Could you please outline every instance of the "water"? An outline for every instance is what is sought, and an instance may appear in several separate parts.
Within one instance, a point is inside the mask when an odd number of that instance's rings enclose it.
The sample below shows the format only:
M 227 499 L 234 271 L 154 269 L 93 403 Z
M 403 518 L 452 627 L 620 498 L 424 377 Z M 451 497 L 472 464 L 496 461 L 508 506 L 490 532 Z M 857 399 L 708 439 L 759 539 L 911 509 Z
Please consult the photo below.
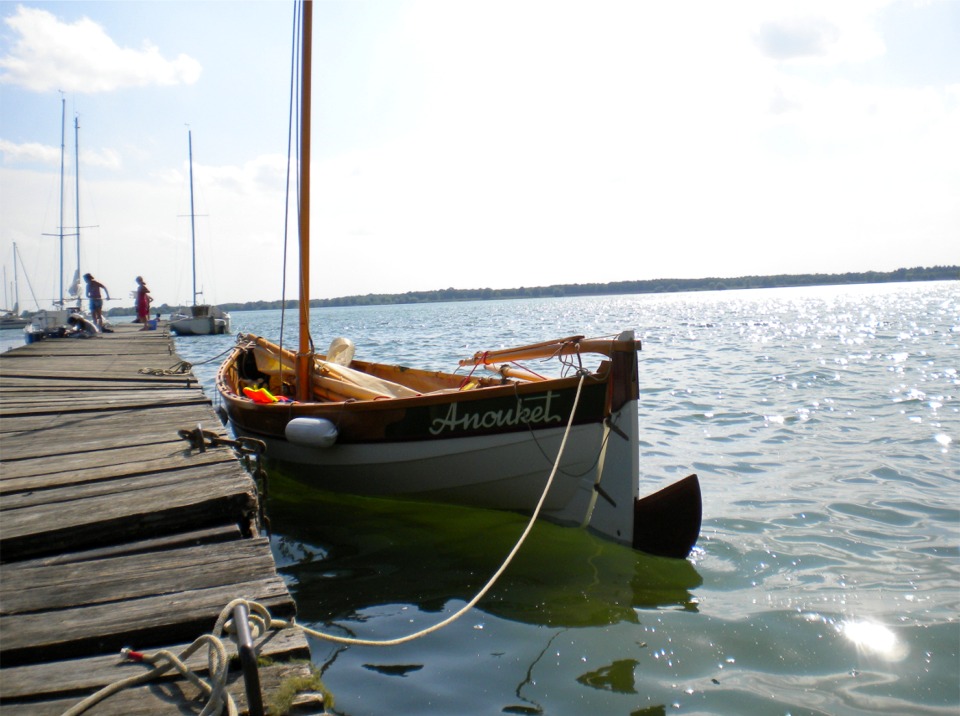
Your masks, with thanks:
M 416 642 L 392 648 L 345 647 L 314 639 L 311 650 L 339 714 L 831 714 L 957 714 L 960 709 L 960 458 L 960 283 L 950 282 L 504 302 L 326 309 L 313 315 L 319 349 L 341 334 L 357 342 L 357 356 L 446 370 L 474 351 L 575 334 L 603 335 L 634 327 L 640 336 L 642 494 L 696 471 L 704 492 L 704 522 L 699 546 L 688 562 L 650 558 L 574 530 L 539 525 L 515 563 L 478 607 L 452 626 Z M 396 638 L 439 622 L 467 602 L 499 565 L 526 523 L 519 515 L 324 495 L 274 474 L 269 505 L 276 559 L 300 608 L 299 622 L 325 632 L 374 639 Z M 197 365 L 229 348 L 230 336 L 176 339 L 179 354 Z M 234 313 L 234 329 L 277 335 L 279 312 Z M 194 370 L 210 386 L 218 360 Z

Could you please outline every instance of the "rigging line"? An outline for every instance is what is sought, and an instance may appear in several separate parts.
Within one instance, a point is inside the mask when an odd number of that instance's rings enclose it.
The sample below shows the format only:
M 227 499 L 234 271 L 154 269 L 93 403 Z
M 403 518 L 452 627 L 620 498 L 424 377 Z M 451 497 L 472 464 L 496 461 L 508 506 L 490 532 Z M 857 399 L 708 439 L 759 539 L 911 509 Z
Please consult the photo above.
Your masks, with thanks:
M 389 640 L 373 640 L 338 637 L 299 625 L 303 632 L 314 637 L 342 644 L 361 646 L 393 646 L 406 643 L 428 635 L 447 626 L 460 618 L 474 607 L 489 591 L 496 583 L 510 564 L 526 540 L 536 522 L 557 473 L 573 423 L 574 418 L 586 375 L 581 375 L 568 422 L 555 463 L 538 502 L 523 532 L 514 546 L 501 565 L 489 580 L 471 600 L 455 613 L 434 625 L 409 635 Z
M 189 364 L 193 366 L 204 365 L 216 361 L 227 354 L 234 350 L 234 346 L 231 346 L 219 354 L 211 358 L 202 361 Z

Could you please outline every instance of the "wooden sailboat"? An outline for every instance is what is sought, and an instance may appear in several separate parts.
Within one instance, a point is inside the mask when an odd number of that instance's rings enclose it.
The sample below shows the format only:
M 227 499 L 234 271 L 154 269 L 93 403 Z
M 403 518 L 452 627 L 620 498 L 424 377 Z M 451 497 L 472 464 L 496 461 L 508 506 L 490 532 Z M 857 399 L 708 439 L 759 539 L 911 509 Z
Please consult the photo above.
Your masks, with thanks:
M 169 327 L 177 336 L 187 336 L 221 334 L 230 333 L 230 315 L 217 306 L 197 302 L 197 297 L 201 293 L 197 291 L 196 280 L 195 214 L 194 209 L 192 155 L 192 132 L 188 130 L 188 148 L 190 181 L 192 281 L 192 304 L 186 311 L 180 310 L 172 316 Z
M 234 433 L 264 440 L 268 457 L 294 465 L 309 483 L 333 491 L 437 501 L 488 508 L 530 511 L 542 500 L 541 514 L 559 523 L 590 528 L 615 541 L 661 556 L 685 558 L 697 540 L 701 518 L 700 490 L 695 474 L 647 497 L 639 499 L 638 342 L 631 330 L 597 340 L 574 336 L 511 349 L 481 352 L 459 362 L 472 370 L 464 375 L 354 360 L 351 342 L 335 339 L 326 355 L 313 354 L 309 329 L 309 253 L 311 2 L 303 2 L 300 188 L 300 331 L 296 353 L 261 337 L 243 334 L 218 373 L 216 384 Z M 555 377 L 544 377 L 540 362 L 535 373 L 519 365 L 519 361 L 552 358 L 567 369 Z M 477 369 L 492 371 L 493 375 L 477 375 Z

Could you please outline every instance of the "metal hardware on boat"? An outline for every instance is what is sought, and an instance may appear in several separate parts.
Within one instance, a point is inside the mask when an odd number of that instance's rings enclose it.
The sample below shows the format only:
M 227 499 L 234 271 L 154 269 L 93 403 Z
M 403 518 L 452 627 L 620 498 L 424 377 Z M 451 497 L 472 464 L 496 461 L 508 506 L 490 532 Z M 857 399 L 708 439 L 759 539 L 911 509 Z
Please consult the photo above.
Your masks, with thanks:
M 622 438 L 629 441 L 628 435 L 621 429 L 608 417 L 604 421 L 605 426 Z
M 617 504 L 609 494 L 601 487 L 599 483 L 594 483 L 593 488 L 598 494 L 600 496 L 609 503 L 612 507 L 616 508 Z
M 246 604 L 241 602 L 236 605 L 233 610 L 233 622 L 235 629 L 238 651 L 242 668 L 249 713 L 253 716 L 264 716 L 264 710 L 256 654 L 254 648 L 249 622 L 249 612 Z

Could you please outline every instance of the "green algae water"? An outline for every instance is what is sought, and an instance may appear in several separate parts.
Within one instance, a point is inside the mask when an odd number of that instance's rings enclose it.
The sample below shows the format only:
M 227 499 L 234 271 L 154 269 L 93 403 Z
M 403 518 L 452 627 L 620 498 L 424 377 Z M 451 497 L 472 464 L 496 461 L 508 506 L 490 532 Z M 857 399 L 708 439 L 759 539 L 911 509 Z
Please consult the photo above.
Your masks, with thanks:
M 960 457 L 960 282 L 950 282 L 328 309 L 314 312 L 312 322 L 318 347 L 343 334 L 356 342 L 357 357 L 446 370 L 476 351 L 577 334 L 602 335 L 633 327 L 644 342 L 640 358 L 641 494 L 696 471 L 704 493 L 704 521 L 699 545 L 688 561 L 650 558 L 575 530 L 539 524 L 513 564 L 479 606 L 451 626 L 412 643 L 390 648 L 348 647 L 312 639 L 313 660 L 337 700 L 331 712 L 348 716 L 391 714 L 815 715 L 898 714 L 956 715 L 960 710 Z M 269 507 L 274 554 L 299 608 L 299 622 L 327 633 L 371 639 L 393 639 L 434 625 L 466 604 L 499 566 L 527 523 L 522 515 L 324 494 L 278 473 L 271 476 Z M 217 356 L 234 342 L 227 336 L 177 339 L 177 349 L 211 391 Z M 234 329 L 276 336 L 279 312 L 234 313 Z

